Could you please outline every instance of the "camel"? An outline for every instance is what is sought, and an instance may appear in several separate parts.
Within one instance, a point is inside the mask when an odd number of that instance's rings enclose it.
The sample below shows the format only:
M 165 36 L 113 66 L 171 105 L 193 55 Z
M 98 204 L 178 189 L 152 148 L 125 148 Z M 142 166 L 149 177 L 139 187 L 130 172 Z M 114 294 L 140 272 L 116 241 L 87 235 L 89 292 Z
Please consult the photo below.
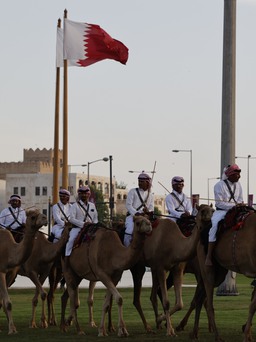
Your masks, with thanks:
M 11 233 L 6 229 L 0 229 L 0 297 L 3 308 L 7 318 L 9 327 L 8 334 L 13 334 L 17 332 L 16 328 L 13 321 L 12 314 L 12 304 L 8 292 L 8 284 L 12 283 L 15 277 L 18 270 L 18 267 L 28 259 L 32 251 L 35 240 L 35 236 L 39 228 L 40 228 L 44 225 L 47 225 L 47 217 L 38 211 L 32 210 L 27 213 L 27 217 L 23 240 L 19 243 L 16 243 Z
M 197 253 L 201 272 L 205 288 L 207 300 L 207 306 L 208 318 L 215 334 L 215 341 L 219 342 L 222 341 L 215 322 L 213 300 L 213 295 L 214 287 L 219 286 L 224 281 L 227 271 L 230 270 L 244 275 L 250 278 L 256 278 L 256 256 L 255 252 L 256 238 L 255 230 L 256 226 L 256 212 L 251 210 L 248 213 L 241 225 L 231 229 L 227 229 L 218 237 L 214 252 L 214 262 L 213 266 L 206 266 L 205 261 L 206 253 L 204 245 L 202 241 L 198 242 Z M 256 292 L 254 288 L 251 299 L 247 321 L 244 330 L 244 337 L 243 342 L 252 342 L 252 334 L 251 330 L 252 324 L 252 320 L 256 310 Z M 235 207 L 236 210 L 242 207 Z
M 191 236 L 185 238 L 176 223 L 168 219 L 160 219 L 157 228 L 153 230 L 152 236 L 146 239 L 143 249 L 143 266 L 151 267 L 152 277 L 152 281 L 151 300 L 154 310 L 157 328 L 159 328 L 162 320 L 158 315 L 157 300 L 157 291 L 160 287 L 162 295 L 162 301 L 167 328 L 167 335 L 172 336 L 176 335 L 171 323 L 170 316 L 177 311 L 183 308 L 182 293 L 183 267 L 180 263 L 189 260 L 195 256 L 197 243 L 200 235 L 201 225 L 209 224 L 213 210 L 210 206 L 202 205 L 198 209 L 198 213 L 196 217 L 196 224 Z M 131 269 L 134 283 L 134 304 L 140 315 L 146 331 L 151 331 L 150 327 L 147 323 L 143 314 L 140 302 L 140 295 L 142 275 L 142 265 L 139 264 Z M 173 273 L 175 294 L 176 299 L 175 304 L 171 310 L 168 298 L 166 283 L 166 273 L 169 269 Z
M 142 309 L 140 300 L 140 296 L 142 285 L 142 279 L 144 275 L 146 266 L 151 267 L 152 277 L 152 283 L 151 300 L 155 314 L 156 324 L 158 328 L 160 327 L 163 317 L 158 315 L 157 302 L 157 292 L 160 286 L 162 297 L 162 302 L 165 313 L 164 317 L 167 321 L 167 335 L 175 336 L 175 332 L 171 325 L 170 316 L 177 311 L 182 309 L 183 305 L 182 298 L 182 287 L 183 273 L 185 265 L 184 261 L 192 259 L 196 254 L 196 249 L 200 234 L 202 228 L 209 225 L 213 211 L 212 206 L 202 204 L 198 208 L 198 213 L 196 219 L 196 225 L 190 237 L 184 237 L 176 223 L 168 219 L 160 219 L 157 227 L 153 229 L 152 235 L 146 238 L 143 248 L 143 255 L 135 266 L 130 269 L 133 278 L 134 288 L 134 292 L 133 303 L 137 310 L 142 320 L 144 327 L 147 332 L 153 332 L 150 326 L 147 322 Z M 174 306 L 170 311 L 168 302 L 165 271 L 171 270 L 175 291 L 176 301 Z M 113 330 L 111 315 L 109 315 L 109 331 Z M 90 317 L 92 309 L 90 303 L 89 307 Z M 88 303 L 92 302 L 88 299 Z
M 118 235 L 114 230 L 101 227 L 97 230 L 94 237 L 87 242 L 83 243 L 77 248 L 73 249 L 70 258 L 70 266 L 68 269 L 64 268 L 64 276 L 66 280 L 67 289 L 62 296 L 61 323 L 61 330 L 66 332 L 65 315 L 65 310 L 68 298 L 70 298 L 70 305 L 71 317 L 74 321 L 78 333 L 83 334 L 78 322 L 77 315 L 77 308 L 79 307 L 78 286 L 83 278 L 93 282 L 100 281 L 106 286 L 107 291 L 102 311 L 102 316 L 99 328 L 99 336 L 103 336 L 107 335 L 105 327 L 105 317 L 109 307 L 112 295 L 118 306 L 118 336 L 128 336 L 128 332 L 126 328 L 122 313 L 123 299 L 116 286 L 119 281 L 124 270 L 131 268 L 138 260 L 141 254 L 143 244 L 145 239 L 145 235 L 152 231 L 152 227 L 150 221 L 146 218 L 142 216 L 136 216 L 134 219 L 134 229 L 133 240 L 129 247 L 124 247 Z
M 28 277 L 35 285 L 36 287 L 35 295 L 32 299 L 32 316 L 30 322 L 30 328 L 36 328 L 36 309 L 38 302 L 38 297 L 40 293 L 42 304 L 42 309 L 41 314 L 40 325 L 43 329 L 48 327 L 45 311 L 45 301 L 47 297 L 47 294 L 43 288 L 43 285 L 51 270 L 55 261 L 61 257 L 61 253 L 68 239 L 69 235 L 70 224 L 67 223 L 63 231 L 63 233 L 59 241 L 55 243 L 49 242 L 43 232 L 37 232 L 35 239 L 34 245 L 30 257 L 20 267 L 18 271 L 19 275 Z
M 201 310 L 203 303 L 205 304 L 206 295 L 204 286 L 201 274 L 199 263 L 197 256 L 194 257 L 194 258 L 186 262 L 179 264 L 183 269 L 183 274 L 188 273 L 194 274 L 197 282 L 197 284 L 195 292 L 189 308 L 185 315 L 175 329 L 177 332 L 184 331 L 185 327 L 187 324 L 191 314 L 196 309 L 195 321 L 193 331 L 189 335 L 191 339 L 198 339 L 199 322 L 199 318 Z M 173 274 L 174 273 L 170 272 L 166 280 L 166 284 L 168 291 L 173 285 Z M 161 291 L 158 291 L 158 296 L 162 301 Z M 208 327 L 210 332 L 213 331 L 209 323 Z

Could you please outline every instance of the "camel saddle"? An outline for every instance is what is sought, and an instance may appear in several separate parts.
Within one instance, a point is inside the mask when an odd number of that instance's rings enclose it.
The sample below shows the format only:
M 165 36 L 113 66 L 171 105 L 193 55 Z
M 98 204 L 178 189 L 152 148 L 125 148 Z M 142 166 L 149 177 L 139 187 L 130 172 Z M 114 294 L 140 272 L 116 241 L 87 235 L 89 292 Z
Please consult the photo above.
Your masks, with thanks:
M 226 214 L 224 218 L 219 222 L 218 226 L 217 235 L 216 234 L 217 238 L 224 232 L 231 229 L 234 230 L 238 230 L 242 228 L 245 220 L 248 216 L 255 212 L 254 208 L 244 205 L 240 205 L 242 206 L 235 206 L 230 209 Z
M 19 227 L 15 229 L 8 228 L 6 228 L 10 231 L 14 238 L 15 242 L 19 243 L 20 242 L 23 240 L 25 225 L 23 225 L 19 226 Z
M 104 227 L 103 225 L 98 223 L 94 224 L 95 223 L 89 223 L 81 229 L 79 233 L 74 242 L 74 244 L 73 249 L 78 247 L 82 244 L 81 243 L 87 242 L 88 243 L 94 239 L 95 237 L 96 231 L 100 228 Z
M 180 229 L 183 235 L 187 237 L 191 235 L 192 233 L 192 231 L 196 223 L 195 216 L 189 215 L 191 216 L 186 216 L 178 218 L 176 222 Z

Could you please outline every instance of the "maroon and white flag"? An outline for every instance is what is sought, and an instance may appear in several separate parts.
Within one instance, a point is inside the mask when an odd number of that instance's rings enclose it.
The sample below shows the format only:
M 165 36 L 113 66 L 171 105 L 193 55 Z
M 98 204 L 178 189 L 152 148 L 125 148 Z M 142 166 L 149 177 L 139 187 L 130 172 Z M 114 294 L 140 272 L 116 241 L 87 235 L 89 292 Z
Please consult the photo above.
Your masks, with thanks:
M 118 61 L 123 64 L 126 64 L 128 57 L 128 48 L 121 42 L 115 39 L 114 39 L 99 26 L 92 24 L 76 22 L 66 19 L 64 19 L 64 30 L 57 28 L 57 67 L 63 66 L 63 59 L 67 59 L 69 61 L 69 65 L 85 67 L 105 59 L 112 59 Z

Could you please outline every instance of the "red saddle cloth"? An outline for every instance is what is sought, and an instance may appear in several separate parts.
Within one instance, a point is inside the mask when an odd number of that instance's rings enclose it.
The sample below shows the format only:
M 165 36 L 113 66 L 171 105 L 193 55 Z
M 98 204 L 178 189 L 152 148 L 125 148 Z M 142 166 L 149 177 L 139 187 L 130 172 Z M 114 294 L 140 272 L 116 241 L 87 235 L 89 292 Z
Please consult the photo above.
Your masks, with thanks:
M 243 206 L 235 206 L 228 211 L 225 216 L 224 219 L 219 222 L 218 231 L 220 234 L 225 231 L 230 229 L 235 230 L 241 229 L 243 225 L 246 218 L 250 215 L 256 211 L 251 207 L 245 205 Z
M 73 248 L 76 248 L 80 246 L 82 242 L 89 242 L 94 239 L 96 231 L 101 227 L 97 224 L 93 224 L 93 223 L 82 228 L 79 233 L 74 242 L 74 244 Z

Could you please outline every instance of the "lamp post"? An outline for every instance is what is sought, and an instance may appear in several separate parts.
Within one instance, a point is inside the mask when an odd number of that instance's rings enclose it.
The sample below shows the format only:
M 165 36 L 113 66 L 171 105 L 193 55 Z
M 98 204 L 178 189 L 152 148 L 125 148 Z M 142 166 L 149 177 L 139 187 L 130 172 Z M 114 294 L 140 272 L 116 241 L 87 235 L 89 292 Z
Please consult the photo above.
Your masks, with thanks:
M 209 181 L 212 180 L 216 180 L 221 178 L 219 177 L 214 177 L 210 178 L 207 178 L 207 192 L 208 204 L 209 206 Z
M 192 202 L 192 152 L 191 148 L 190 150 L 185 149 L 187 150 L 180 150 L 176 149 L 171 151 L 175 153 L 182 152 L 189 152 L 190 154 L 190 198 Z
M 238 159 L 236 158 L 241 159 L 247 159 L 247 193 L 248 205 L 250 201 L 249 194 L 250 196 L 249 187 L 249 163 L 250 159 L 256 159 L 256 157 L 252 157 L 251 155 L 246 156 L 248 157 L 243 156 L 245 157 L 237 156 L 234 158 Z
M 112 223 L 113 216 L 114 202 L 113 189 L 112 172 L 112 159 L 113 161 L 112 155 L 109 156 L 110 168 L 110 183 L 109 200 L 110 216 L 110 222 Z
M 90 173 L 90 165 L 97 162 L 102 161 L 106 162 L 110 159 L 108 157 L 104 157 L 104 158 L 99 159 L 89 162 L 87 162 L 87 181 L 89 186 L 90 184 L 90 179 L 89 181 Z

